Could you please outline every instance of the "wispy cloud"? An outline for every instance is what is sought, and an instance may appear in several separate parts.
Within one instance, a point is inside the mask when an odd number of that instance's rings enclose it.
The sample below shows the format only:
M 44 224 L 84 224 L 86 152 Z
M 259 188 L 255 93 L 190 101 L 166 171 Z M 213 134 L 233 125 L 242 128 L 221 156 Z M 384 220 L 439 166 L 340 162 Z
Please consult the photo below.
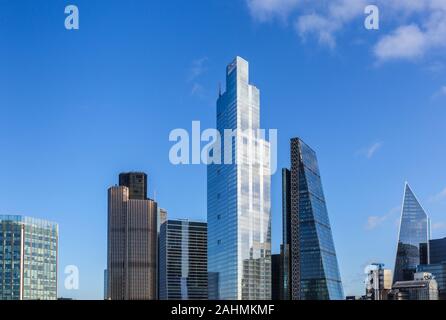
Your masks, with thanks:
M 189 71 L 188 80 L 191 84 L 192 85 L 191 90 L 191 95 L 196 96 L 203 97 L 204 95 L 204 86 L 199 83 L 199 79 L 207 70 L 207 65 L 208 59 L 207 57 L 203 57 L 193 61 Z
M 371 159 L 377 152 L 379 150 L 382 148 L 383 144 L 382 142 L 377 142 L 365 148 L 358 150 L 357 154 L 364 156 L 368 159 Z
M 256 20 L 264 22 L 278 17 L 282 19 L 286 19 L 289 14 L 299 5 L 300 0 L 246 0 L 249 9 L 251 14 Z
M 380 31 L 380 37 L 372 47 L 372 53 L 380 63 L 395 60 L 406 60 L 411 61 L 421 59 L 433 52 L 446 53 L 446 0 L 375 0 L 375 4 L 379 7 L 381 13 L 385 13 L 389 25 L 393 27 L 389 32 Z M 283 20 L 293 19 L 296 32 L 305 40 L 309 37 L 315 37 L 319 44 L 333 49 L 336 45 L 337 38 L 342 31 L 353 23 L 361 24 L 365 17 L 364 10 L 370 2 L 366 0 L 269 0 L 245 0 L 252 16 L 257 21 L 263 22 L 278 17 Z
M 437 231 L 442 230 L 446 230 L 446 223 L 444 222 L 439 222 L 432 224 L 431 229 Z
M 432 99 L 436 99 L 444 97 L 446 97 L 446 85 L 445 85 L 441 87 L 438 91 L 433 94 Z
M 386 221 L 390 219 L 400 212 L 401 208 L 398 206 L 396 206 L 390 210 L 384 215 L 369 216 L 367 219 L 366 228 L 368 230 L 373 230 L 380 226 Z
M 437 202 L 441 201 L 446 200 L 446 188 L 445 188 L 438 193 L 434 195 L 429 198 L 430 202 Z
M 206 62 L 207 64 L 208 59 L 207 57 L 203 57 L 192 61 L 192 65 L 189 71 L 189 79 L 187 79 L 191 82 L 198 78 L 199 77 L 207 71 Z

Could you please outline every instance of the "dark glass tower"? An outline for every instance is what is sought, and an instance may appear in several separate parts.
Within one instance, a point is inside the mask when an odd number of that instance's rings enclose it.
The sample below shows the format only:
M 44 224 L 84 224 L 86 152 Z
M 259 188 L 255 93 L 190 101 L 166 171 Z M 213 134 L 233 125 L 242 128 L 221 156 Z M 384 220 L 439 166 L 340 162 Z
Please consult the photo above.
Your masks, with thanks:
M 438 239 L 430 240 L 429 243 L 429 247 L 430 253 L 429 255 L 431 264 L 446 263 L 446 238 L 442 238 L 444 239 Z
M 127 187 L 129 190 L 129 199 L 136 200 L 147 200 L 147 175 L 142 172 L 130 172 L 128 173 L 121 173 L 119 176 L 119 185 Z
M 284 274 L 284 283 L 288 286 L 286 295 L 293 300 L 343 300 L 344 296 L 332 234 L 321 181 L 316 153 L 299 138 L 292 138 L 291 143 L 291 171 L 283 170 L 284 186 L 284 244 Z M 285 249 L 289 245 L 289 252 Z
M 430 235 L 429 218 L 407 182 L 405 188 L 403 204 L 400 227 L 398 244 L 393 282 L 402 281 L 408 281 L 413 280 L 417 265 L 429 263 L 429 241 Z
M 160 275 L 159 298 L 162 300 L 204 300 L 208 299 L 208 283 L 207 260 L 207 223 L 182 220 L 169 220 L 161 226 L 160 237 L 160 251 L 159 263 Z

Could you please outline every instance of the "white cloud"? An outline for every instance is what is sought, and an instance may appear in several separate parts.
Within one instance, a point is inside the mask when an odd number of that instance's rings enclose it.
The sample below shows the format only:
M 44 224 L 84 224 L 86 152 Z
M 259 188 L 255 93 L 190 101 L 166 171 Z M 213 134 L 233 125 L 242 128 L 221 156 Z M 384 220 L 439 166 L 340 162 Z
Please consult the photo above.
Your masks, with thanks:
M 198 78 L 204 74 L 207 70 L 207 68 L 206 64 L 208 60 L 208 58 L 207 57 L 203 57 L 192 61 L 192 65 L 189 71 L 188 82 L 192 83 L 191 91 L 191 95 L 194 96 L 203 97 L 204 95 L 204 90 L 205 92 L 203 85 L 200 84 Z
M 310 14 L 299 17 L 295 24 L 296 30 L 303 39 L 305 39 L 307 35 L 315 34 L 318 38 L 319 43 L 327 46 L 331 48 L 335 48 L 336 42 L 333 33 L 337 27 L 331 23 L 328 19 L 320 15 L 314 14 Z
M 256 20 L 262 21 L 267 21 L 272 19 L 275 17 L 279 17 L 284 20 L 297 6 L 301 0 L 246 0 L 249 9 L 251 14 Z
M 203 57 L 198 59 L 197 59 L 192 62 L 192 65 L 189 72 L 189 81 L 193 81 L 200 76 L 207 70 L 206 63 L 208 60 L 208 58 L 207 57 Z
M 437 202 L 441 201 L 446 200 L 446 188 L 443 189 L 443 190 L 436 194 L 430 197 L 430 202 Z
M 431 229 L 434 231 L 439 231 L 446 230 L 446 223 L 444 222 L 439 222 L 432 224 Z
M 386 25 L 392 28 L 387 32 L 380 30 L 380 37 L 374 45 L 372 51 L 378 61 L 383 62 L 399 59 L 408 60 L 422 59 L 429 54 L 438 52 L 442 54 L 446 53 L 446 0 L 375 0 L 374 3 L 380 8 L 381 18 L 385 17 Z M 296 32 L 305 40 L 309 37 L 315 37 L 320 44 L 333 49 L 336 45 L 336 38 L 344 29 L 351 26 L 353 22 L 360 26 L 365 18 L 364 9 L 370 2 L 366 0 L 279 0 L 245 0 L 254 19 L 262 22 L 277 17 L 284 19 L 293 19 Z
M 383 144 L 382 142 L 376 142 L 370 146 L 362 149 L 357 152 L 357 154 L 365 156 L 367 159 L 371 159 L 376 153 L 378 150 L 382 148 Z
M 399 213 L 401 209 L 398 205 L 390 210 L 384 215 L 369 216 L 367 219 L 366 228 L 368 230 L 373 230 L 380 226 L 386 221 L 397 213 Z
M 432 97 L 434 99 L 440 98 L 442 97 L 446 97 L 446 85 L 444 86 L 442 86 L 437 92 L 436 91 Z
M 403 58 L 401 59 L 413 59 L 422 57 L 426 50 L 427 45 L 426 38 L 424 34 L 417 25 L 409 25 L 400 27 L 391 34 L 384 37 L 377 43 L 374 49 L 374 53 L 377 58 L 382 61 L 386 60 Z

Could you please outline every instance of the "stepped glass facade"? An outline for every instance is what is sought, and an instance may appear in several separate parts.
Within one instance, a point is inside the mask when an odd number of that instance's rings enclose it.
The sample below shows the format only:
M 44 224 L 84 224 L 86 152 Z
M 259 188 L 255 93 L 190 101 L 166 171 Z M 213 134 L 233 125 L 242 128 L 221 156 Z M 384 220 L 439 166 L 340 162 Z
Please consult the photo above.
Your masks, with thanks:
M 270 149 L 269 143 L 258 134 L 260 127 L 260 110 L 259 89 L 249 84 L 249 66 L 246 60 L 238 57 L 227 67 L 226 78 L 226 92 L 220 95 L 217 102 L 217 129 L 221 136 L 221 146 L 220 163 L 215 162 L 208 165 L 207 205 L 208 231 L 208 270 L 211 276 L 213 292 L 208 295 L 215 299 L 251 300 L 271 298 L 271 246 Z M 224 133 L 232 131 L 230 136 Z

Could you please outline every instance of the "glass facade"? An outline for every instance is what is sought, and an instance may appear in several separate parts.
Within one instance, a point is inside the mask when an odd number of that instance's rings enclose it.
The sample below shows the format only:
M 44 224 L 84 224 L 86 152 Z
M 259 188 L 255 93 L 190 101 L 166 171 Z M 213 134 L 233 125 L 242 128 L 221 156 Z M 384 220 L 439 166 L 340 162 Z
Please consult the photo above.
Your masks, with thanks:
M 237 300 L 246 299 L 271 299 L 271 246 L 270 151 L 269 143 L 260 137 L 258 133 L 260 128 L 260 112 L 259 89 L 249 84 L 249 64 L 238 56 L 227 68 L 226 81 L 226 92 L 220 96 L 217 102 L 217 128 L 221 136 L 221 163 L 208 164 L 207 204 L 208 208 L 208 270 L 218 282 L 217 292 L 211 296 L 219 298 Z M 232 132 L 231 136 L 224 135 L 228 130 Z
M 289 176 L 285 170 L 283 176 L 286 180 L 284 184 L 285 191 L 284 195 L 290 194 L 290 199 L 285 199 L 284 202 L 290 212 L 283 215 L 289 220 L 284 225 L 289 225 L 289 230 L 284 230 L 284 247 L 289 246 L 288 258 L 284 259 L 288 265 L 283 270 L 289 270 L 289 274 L 284 276 L 288 283 L 288 297 L 293 300 L 343 300 L 344 296 L 330 224 L 317 161 L 316 153 L 300 139 L 294 137 L 291 141 L 291 168 Z
M 430 263 L 433 264 L 446 263 L 446 238 L 442 238 L 444 239 L 438 239 L 430 240 L 429 243 L 429 251 Z
M 204 300 L 208 299 L 207 247 L 207 224 L 202 222 L 196 222 L 184 220 L 169 220 L 161 226 L 159 250 L 160 257 L 159 262 L 160 275 L 159 296 L 160 300 Z
M 58 225 L 54 223 L 43 220 L 28 217 L 1 215 L 0 218 L 0 300 L 53 300 L 57 299 L 57 261 L 58 239 Z
M 431 264 L 427 265 L 419 265 L 417 268 L 417 272 L 424 272 L 431 273 L 434 277 L 437 282 L 439 293 L 439 299 L 442 300 L 446 300 L 446 261 L 442 263 Z
M 413 280 L 417 265 L 429 263 L 429 241 L 430 235 L 429 218 L 417 199 L 410 187 L 406 182 L 400 226 L 399 236 L 393 282 Z

